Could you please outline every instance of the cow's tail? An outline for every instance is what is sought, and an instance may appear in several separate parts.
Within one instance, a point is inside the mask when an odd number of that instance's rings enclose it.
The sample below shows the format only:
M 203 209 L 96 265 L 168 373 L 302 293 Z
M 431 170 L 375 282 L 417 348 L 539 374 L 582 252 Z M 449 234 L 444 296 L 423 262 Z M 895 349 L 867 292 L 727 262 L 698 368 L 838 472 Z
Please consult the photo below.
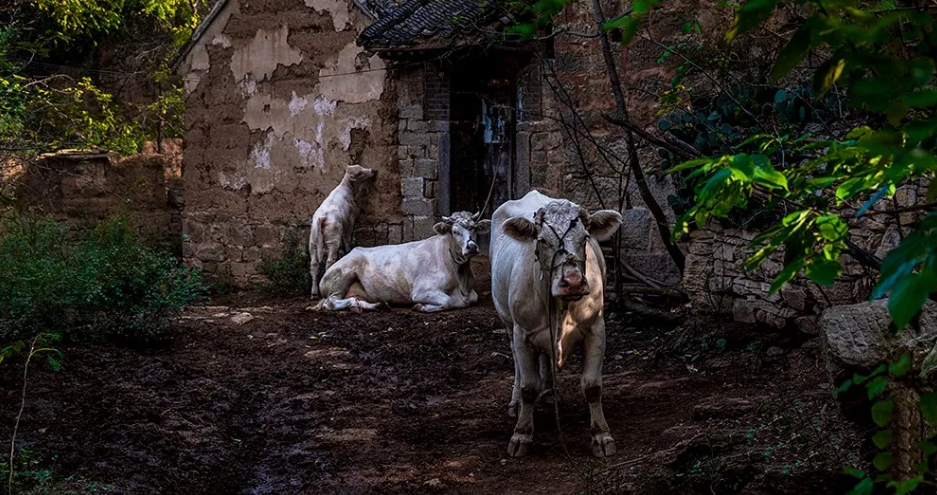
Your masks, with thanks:
M 314 218 L 312 222 L 308 248 L 311 258 L 321 260 L 325 257 L 325 247 L 324 230 L 326 226 L 326 218 Z

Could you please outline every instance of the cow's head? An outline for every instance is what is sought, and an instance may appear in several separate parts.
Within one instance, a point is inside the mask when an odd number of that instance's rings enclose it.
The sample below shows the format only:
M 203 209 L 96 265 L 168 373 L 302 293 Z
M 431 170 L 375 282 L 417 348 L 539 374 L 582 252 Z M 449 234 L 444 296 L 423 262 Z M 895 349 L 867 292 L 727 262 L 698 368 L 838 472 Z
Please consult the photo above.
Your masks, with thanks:
M 369 185 L 376 175 L 376 171 L 372 169 L 363 167 L 359 165 L 348 165 L 345 170 L 345 177 L 349 182 L 355 193 L 359 193 L 365 189 Z
M 468 262 L 470 258 L 478 253 L 477 235 L 486 233 L 490 230 L 491 220 L 477 220 L 478 214 L 474 215 L 468 212 L 461 211 L 454 213 L 448 217 L 442 217 L 442 221 L 434 225 L 435 232 L 448 238 L 449 250 L 454 260 L 460 265 Z
M 558 200 L 550 203 L 536 212 L 532 220 L 518 217 L 507 220 L 504 225 L 504 233 L 522 242 L 536 242 L 536 256 L 541 270 L 548 273 L 551 278 L 551 295 L 570 301 L 578 300 L 589 294 L 591 290 L 585 272 L 585 263 L 587 254 L 586 245 L 590 236 L 601 242 L 608 239 L 616 232 L 622 221 L 621 214 L 612 210 L 600 210 L 590 215 L 587 210 L 565 200 Z

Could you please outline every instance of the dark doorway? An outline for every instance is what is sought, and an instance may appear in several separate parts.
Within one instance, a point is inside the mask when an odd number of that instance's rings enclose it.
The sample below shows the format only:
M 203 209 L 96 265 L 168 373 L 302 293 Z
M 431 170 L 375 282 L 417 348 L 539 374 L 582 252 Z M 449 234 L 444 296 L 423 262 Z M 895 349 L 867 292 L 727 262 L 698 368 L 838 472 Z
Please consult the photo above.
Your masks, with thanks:
M 518 92 L 517 76 L 521 67 L 528 63 L 529 57 L 494 52 L 470 57 L 455 62 L 451 75 L 450 131 L 451 141 L 450 168 L 450 211 L 479 211 L 483 206 L 494 181 L 491 201 L 485 214 L 488 219 L 494 210 L 504 202 L 515 198 L 515 156 L 516 104 Z M 487 253 L 490 236 L 480 236 L 480 247 Z

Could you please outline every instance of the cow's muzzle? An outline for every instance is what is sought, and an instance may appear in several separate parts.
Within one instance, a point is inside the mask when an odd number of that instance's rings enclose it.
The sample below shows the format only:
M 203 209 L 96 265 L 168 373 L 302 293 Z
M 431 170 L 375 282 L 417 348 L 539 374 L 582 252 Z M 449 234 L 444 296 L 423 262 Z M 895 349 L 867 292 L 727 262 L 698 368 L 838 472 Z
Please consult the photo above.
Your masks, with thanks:
M 558 290 L 556 296 L 566 301 L 576 301 L 590 294 L 591 291 L 588 282 L 579 270 L 571 270 L 564 272 L 558 283 Z
M 477 244 L 473 241 L 469 241 L 463 250 L 463 255 L 470 256 L 477 255 L 479 251 Z

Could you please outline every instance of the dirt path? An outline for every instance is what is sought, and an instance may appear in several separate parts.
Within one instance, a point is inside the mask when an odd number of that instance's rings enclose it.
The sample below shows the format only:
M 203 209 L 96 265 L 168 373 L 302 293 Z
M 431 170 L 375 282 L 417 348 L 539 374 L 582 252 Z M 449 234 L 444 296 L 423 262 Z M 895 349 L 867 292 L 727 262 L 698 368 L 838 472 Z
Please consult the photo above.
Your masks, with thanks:
M 560 376 L 562 427 L 575 468 L 567 460 L 558 439 L 552 407 L 543 405 L 535 416 L 536 452 L 521 460 L 506 458 L 506 446 L 514 424 L 505 414 L 513 373 L 507 335 L 490 306 L 426 316 L 403 310 L 362 315 L 307 313 L 305 299 L 249 303 L 243 307 L 193 307 L 175 326 L 168 347 L 143 351 L 107 346 L 66 349 L 67 370 L 57 373 L 38 371 L 32 377 L 21 441 L 46 457 L 58 455 L 57 471 L 116 485 L 118 494 L 267 494 L 462 493 L 471 495 L 538 493 L 794 493 L 843 492 L 849 481 L 831 473 L 859 455 L 856 431 L 842 421 L 811 343 L 724 322 L 697 321 L 674 330 L 624 322 L 627 316 L 609 315 L 604 407 L 620 454 L 605 462 L 590 455 L 587 407 L 578 390 L 578 356 Z M 17 403 L 19 380 L 15 375 L 0 377 L 0 396 L 4 405 Z M 2 425 L 11 425 L 15 407 L 0 410 Z

